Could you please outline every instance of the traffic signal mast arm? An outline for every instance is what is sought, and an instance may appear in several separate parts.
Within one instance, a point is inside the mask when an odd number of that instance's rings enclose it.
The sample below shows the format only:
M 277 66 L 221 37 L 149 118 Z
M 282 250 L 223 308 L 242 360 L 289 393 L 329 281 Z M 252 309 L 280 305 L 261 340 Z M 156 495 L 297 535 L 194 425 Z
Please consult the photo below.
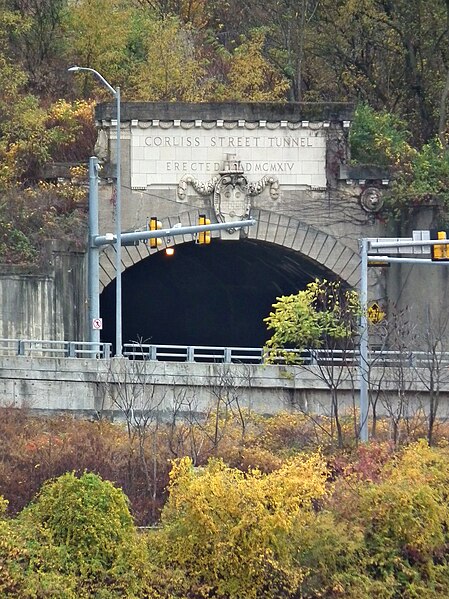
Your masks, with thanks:
M 369 245 L 369 249 L 384 249 L 406 247 L 419 247 L 426 246 L 441 245 L 448 244 L 448 239 L 438 239 L 416 240 L 410 240 L 402 239 L 404 240 L 388 241 L 379 241 L 367 240 Z
M 367 254 L 368 264 L 372 262 L 398 263 L 431 264 L 448 264 L 447 250 L 448 246 L 448 240 L 445 233 L 443 237 L 438 234 L 439 239 L 412 240 L 400 239 L 393 241 L 384 241 L 366 240 L 368 245 L 368 252 L 371 250 L 385 250 L 386 254 L 390 251 L 396 249 L 414 247 L 431 247 L 432 258 L 394 256 L 375 254 Z
M 219 230 L 238 229 L 255 225 L 256 221 L 252 219 L 226 223 L 219 223 L 181 227 L 177 226 L 167 229 L 163 229 L 148 231 L 138 231 L 121 234 L 121 238 L 122 244 L 142 240 L 146 240 L 154 238 L 172 237 L 178 235 L 186 235 L 209 231 Z M 97 247 L 104 245 L 112 245 L 116 243 L 116 235 L 110 233 L 108 234 L 96 236 L 93 240 L 93 245 Z

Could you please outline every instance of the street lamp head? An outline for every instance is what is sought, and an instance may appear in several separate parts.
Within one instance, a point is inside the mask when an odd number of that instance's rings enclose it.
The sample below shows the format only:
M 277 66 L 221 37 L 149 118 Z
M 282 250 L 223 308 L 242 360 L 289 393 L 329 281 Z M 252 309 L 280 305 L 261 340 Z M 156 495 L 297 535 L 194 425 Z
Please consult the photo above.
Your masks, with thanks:
M 68 72 L 78 72 L 82 71 L 86 72 L 90 72 L 94 74 L 109 90 L 116 99 L 118 104 L 120 101 L 120 91 L 118 86 L 117 89 L 111 86 L 111 85 L 99 72 L 92 68 L 88 67 L 82 67 L 75 65 L 68 68 Z

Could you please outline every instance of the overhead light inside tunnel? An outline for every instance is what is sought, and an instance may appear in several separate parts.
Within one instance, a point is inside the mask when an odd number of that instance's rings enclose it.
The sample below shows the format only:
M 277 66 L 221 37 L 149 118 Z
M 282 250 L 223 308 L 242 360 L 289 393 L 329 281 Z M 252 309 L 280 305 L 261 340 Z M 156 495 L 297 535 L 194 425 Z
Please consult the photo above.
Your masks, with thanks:
M 167 256 L 173 256 L 175 252 L 175 251 L 173 247 L 170 247 L 166 248 L 165 252 Z

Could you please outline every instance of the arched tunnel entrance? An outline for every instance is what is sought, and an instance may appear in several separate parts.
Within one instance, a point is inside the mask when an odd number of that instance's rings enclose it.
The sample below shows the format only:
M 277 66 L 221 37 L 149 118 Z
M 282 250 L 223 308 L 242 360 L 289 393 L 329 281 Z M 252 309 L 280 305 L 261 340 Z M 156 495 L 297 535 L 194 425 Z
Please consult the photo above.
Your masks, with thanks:
M 263 320 L 269 313 L 277 296 L 295 293 L 317 277 L 335 279 L 335 275 L 292 250 L 276 245 L 254 240 L 226 241 L 214 240 L 210 245 L 201 246 L 191 243 L 177 245 L 173 257 L 161 251 L 127 269 L 122 275 L 123 343 L 140 340 L 144 343 L 163 344 L 262 347 L 269 336 Z M 115 283 L 111 282 L 101 294 L 101 313 L 103 320 L 103 341 L 113 343 L 115 339 Z

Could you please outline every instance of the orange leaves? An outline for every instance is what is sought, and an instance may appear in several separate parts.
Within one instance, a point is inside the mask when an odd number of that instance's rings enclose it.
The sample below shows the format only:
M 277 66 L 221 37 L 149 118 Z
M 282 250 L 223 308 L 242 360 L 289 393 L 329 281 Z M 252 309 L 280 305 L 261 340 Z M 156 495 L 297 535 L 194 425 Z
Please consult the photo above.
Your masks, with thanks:
M 33 438 L 27 440 L 24 447 L 25 451 L 32 453 L 39 451 L 49 451 L 53 448 L 57 448 L 63 446 L 63 441 L 59 436 L 54 436 L 50 433 L 42 433 Z

